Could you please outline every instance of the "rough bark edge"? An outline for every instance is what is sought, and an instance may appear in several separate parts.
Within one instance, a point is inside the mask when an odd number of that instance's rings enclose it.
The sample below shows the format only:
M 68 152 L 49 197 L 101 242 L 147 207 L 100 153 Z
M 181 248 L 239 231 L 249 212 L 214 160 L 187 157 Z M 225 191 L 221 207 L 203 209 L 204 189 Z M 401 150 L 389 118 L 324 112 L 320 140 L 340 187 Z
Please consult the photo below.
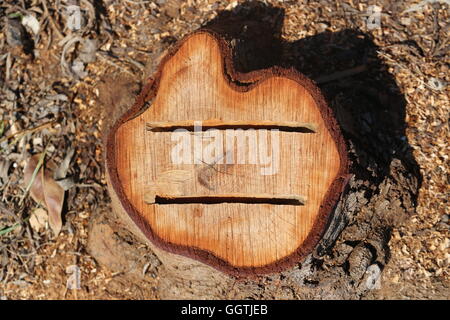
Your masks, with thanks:
M 319 89 L 314 82 L 293 68 L 286 69 L 278 66 L 244 73 L 239 72 L 234 69 L 232 51 L 227 41 L 216 32 L 205 28 L 188 35 L 178 42 L 166 55 L 162 60 L 157 71 L 153 77 L 148 79 L 132 107 L 116 121 L 108 134 L 106 144 L 106 166 L 113 191 L 119 200 L 122 207 L 142 232 L 155 246 L 168 252 L 184 256 L 199 261 L 227 274 L 238 278 L 263 274 L 279 272 L 295 265 L 303 260 L 307 255 L 311 254 L 325 232 L 340 195 L 344 190 L 349 178 L 349 162 L 347 154 L 347 147 L 337 122 Z M 165 65 L 170 59 L 189 38 L 203 32 L 212 37 L 218 44 L 222 55 L 223 75 L 227 80 L 228 84 L 234 89 L 242 92 L 249 91 L 271 77 L 283 77 L 293 80 L 306 89 L 318 106 L 327 128 L 335 142 L 339 152 L 341 164 L 336 177 L 328 190 L 320 207 L 318 216 L 310 232 L 304 242 L 290 255 L 270 264 L 260 267 L 236 267 L 208 251 L 190 246 L 179 245 L 165 241 L 154 233 L 151 227 L 127 199 L 120 182 L 115 161 L 115 133 L 121 125 L 139 115 L 149 107 L 148 103 L 155 97 L 158 91 L 161 75 Z

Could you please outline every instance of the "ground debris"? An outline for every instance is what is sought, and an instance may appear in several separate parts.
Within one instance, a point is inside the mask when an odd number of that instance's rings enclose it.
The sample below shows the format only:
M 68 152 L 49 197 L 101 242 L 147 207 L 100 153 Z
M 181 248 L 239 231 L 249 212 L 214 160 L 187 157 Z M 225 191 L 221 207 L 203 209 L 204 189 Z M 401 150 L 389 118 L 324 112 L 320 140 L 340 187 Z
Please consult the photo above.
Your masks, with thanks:
M 88 224 L 91 216 L 108 208 L 109 199 L 106 192 L 101 129 L 107 120 L 100 104 L 110 105 L 119 99 L 131 100 L 139 89 L 141 76 L 150 76 L 163 52 L 174 42 L 215 18 L 225 9 L 250 17 L 252 10 L 259 10 L 256 4 L 241 6 L 242 1 L 182 1 L 174 0 L 140 1 L 136 0 L 74 1 L 80 9 L 73 7 L 71 13 L 55 6 L 58 1 L 12 1 L 1 2 L 0 40 L 0 230 L 8 230 L 0 238 L 0 299 L 130 299 L 159 297 L 155 290 L 162 269 L 152 255 L 128 266 L 136 279 L 145 279 L 147 286 L 145 291 L 125 276 L 123 266 L 112 265 L 113 272 L 98 264 L 88 253 Z M 267 276 L 261 284 L 239 282 L 228 292 L 221 292 L 225 297 L 248 298 L 314 298 L 319 293 L 322 298 L 341 298 L 332 289 L 335 277 L 350 277 L 359 294 L 343 298 L 448 298 L 450 283 L 449 173 L 450 166 L 448 150 L 449 132 L 449 11 L 448 1 L 376 1 L 382 11 L 379 28 L 368 28 L 367 22 L 369 6 L 366 1 L 282 1 L 270 0 L 264 2 L 285 10 L 267 18 L 266 24 L 276 26 L 280 16 L 285 20 L 278 33 L 292 44 L 278 57 L 294 64 L 307 76 L 314 76 L 316 66 L 320 64 L 322 73 L 316 76 L 328 92 L 339 91 L 331 102 L 346 135 L 364 132 L 371 135 L 382 130 L 376 126 L 383 114 L 367 113 L 356 119 L 349 105 L 359 102 L 361 107 L 382 106 L 390 111 L 389 116 L 404 117 L 406 128 L 389 128 L 389 134 L 374 137 L 373 144 L 364 148 L 380 155 L 385 167 L 379 168 L 371 159 L 372 154 L 360 155 L 361 166 L 367 168 L 367 177 L 390 177 L 380 182 L 378 190 L 369 189 L 361 179 L 352 180 L 351 187 L 360 192 L 344 206 L 351 212 L 345 220 L 347 227 L 332 249 L 285 275 L 292 285 L 303 289 L 298 291 L 279 286 L 281 276 Z M 56 239 L 42 221 L 44 209 L 27 197 L 20 203 L 23 192 L 23 170 L 29 156 L 43 152 L 46 145 L 49 158 L 55 163 L 56 180 L 70 179 L 70 187 L 66 191 L 62 230 Z M 409 165 L 409 149 L 420 167 L 421 183 L 413 177 L 399 181 L 399 172 Z M 80 273 L 80 290 L 68 289 L 66 268 L 76 266 Z M 395 112 L 398 101 L 390 99 L 392 91 L 400 91 L 405 101 L 405 113 Z M 410 183 L 410 190 L 421 186 L 418 198 L 401 193 L 396 186 Z M 381 66 L 372 64 L 378 58 L 396 84 L 380 81 Z M 389 220 L 393 229 L 373 231 L 369 226 Z M 339 57 L 336 61 L 310 63 L 318 54 Z M 317 270 L 340 268 L 342 273 L 317 276 Z M 323 46 L 309 50 L 310 39 L 319 35 Z M 251 24 L 238 32 L 251 40 Z M 377 47 L 376 53 L 366 50 L 369 37 Z M 386 235 L 390 237 L 387 248 L 376 247 Z M 122 236 L 115 240 L 126 248 L 129 240 Z M 396 197 L 397 202 L 384 203 L 385 195 Z M 346 42 L 358 30 L 357 41 Z M 418 205 L 415 213 L 404 210 L 414 206 Z M 81 15 L 78 26 L 75 14 L 79 11 Z M 392 148 L 388 151 L 378 149 L 386 145 Z M 365 84 L 359 79 L 374 79 Z M 110 90 L 105 98 L 103 88 Z

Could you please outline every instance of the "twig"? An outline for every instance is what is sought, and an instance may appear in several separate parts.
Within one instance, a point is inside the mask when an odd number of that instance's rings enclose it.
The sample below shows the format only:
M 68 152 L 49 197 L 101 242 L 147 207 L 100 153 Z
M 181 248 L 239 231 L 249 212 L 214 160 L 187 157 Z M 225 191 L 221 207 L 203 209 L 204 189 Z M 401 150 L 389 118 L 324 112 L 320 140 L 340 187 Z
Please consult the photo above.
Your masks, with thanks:
M 0 236 L 2 236 L 8 233 L 18 227 L 18 226 L 22 223 L 18 222 L 13 225 L 13 226 L 5 228 L 1 230 L 0 231 Z
M 5 80 L 8 81 L 10 79 L 12 63 L 11 53 L 8 52 L 6 58 L 6 65 Z
M 78 75 L 74 73 L 66 60 L 66 55 L 69 49 L 74 45 L 79 42 L 82 42 L 82 37 L 69 35 L 59 42 L 59 45 L 63 46 L 63 47 L 60 59 L 60 64 L 63 71 L 67 76 L 70 76 L 74 78 L 78 78 Z
M 26 134 L 35 132 L 43 129 L 50 126 L 56 122 L 53 120 L 44 123 L 36 127 L 22 130 L 12 134 L 6 137 L 4 137 L 0 139 L 0 143 L 1 143 L 10 139 L 18 135 L 24 135 Z
M 424 82 L 421 78 L 427 78 L 427 76 L 416 66 L 416 71 L 412 70 L 405 65 L 401 63 L 398 62 L 392 58 L 388 56 L 389 55 L 380 51 L 376 51 L 380 54 L 379 55 L 383 57 L 387 60 L 390 60 L 386 63 L 389 63 L 402 69 L 411 74 L 411 76 L 415 78 L 420 84 L 425 86 L 430 89 L 439 91 L 439 89 L 434 86 L 433 86 L 428 83 Z
M 365 65 L 362 65 L 342 71 L 334 73 L 333 74 L 321 77 L 315 79 L 315 83 L 322 84 L 333 81 L 343 78 L 355 75 L 363 72 L 367 70 L 367 66 Z
M 135 66 L 141 71 L 143 71 L 145 68 L 146 67 L 142 64 L 129 57 L 126 57 L 127 61 Z
M 136 5 L 147 4 L 147 3 L 151 3 L 153 1 L 139 1 L 125 0 L 125 2 Z
M 105 54 L 101 52 L 97 52 L 97 56 L 98 56 L 104 60 L 104 61 L 113 66 L 121 70 L 126 73 L 131 74 L 129 75 L 136 76 L 132 72 L 115 63 L 111 61 L 103 55 Z
M 42 4 L 44 8 L 44 12 L 46 16 L 49 20 L 53 30 L 54 30 L 59 38 L 64 38 L 64 36 L 57 27 L 56 24 L 53 19 L 50 13 L 49 13 L 46 0 L 41 0 L 41 4 Z
M 28 238 L 33 249 L 33 252 L 34 254 L 37 253 L 36 247 L 37 249 L 37 244 L 35 240 L 33 239 L 30 228 L 29 224 L 26 224 L 25 228 L 27 235 Z
M 16 223 L 10 227 L 5 228 L 1 230 L 0 231 L 0 236 L 2 236 L 8 233 L 18 227 L 18 226 L 25 222 L 30 218 L 28 217 L 24 219 L 23 220 Z

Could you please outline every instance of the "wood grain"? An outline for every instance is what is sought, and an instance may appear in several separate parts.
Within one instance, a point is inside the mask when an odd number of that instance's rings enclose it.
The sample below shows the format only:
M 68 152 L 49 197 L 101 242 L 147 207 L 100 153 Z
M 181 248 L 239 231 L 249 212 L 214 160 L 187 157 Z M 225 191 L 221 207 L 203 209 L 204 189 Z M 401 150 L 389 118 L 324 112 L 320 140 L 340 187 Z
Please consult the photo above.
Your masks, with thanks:
M 225 42 L 212 33 L 198 32 L 186 38 L 165 60 L 152 89 L 155 95 L 150 107 L 144 110 L 136 110 L 123 117 L 112 130 L 109 139 L 107 164 L 113 187 L 111 191 L 118 194 L 122 205 L 151 241 L 166 250 L 189 256 L 228 272 L 269 271 L 308 254 L 319 240 L 335 202 L 341 191 L 346 169 L 345 147 L 336 124 L 316 87 L 307 79 L 292 70 L 273 69 L 247 75 L 240 75 L 233 70 Z M 174 164 L 170 155 L 174 147 L 173 132 L 177 127 L 192 126 L 192 121 L 203 121 L 207 127 L 219 127 L 217 134 L 225 141 L 229 132 L 220 125 L 247 128 L 254 126 L 258 141 L 265 141 L 271 147 L 270 130 L 264 130 L 264 126 L 303 127 L 308 131 L 279 130 L 279 164 L 275 174 L 262 174 L 262 164 L 217 162 L 208 163 L 199 161 L 189 164 Z M 155 196 L 184 199 L 178 203 L 157 203 Z M 270 203 L 270 199 L 298 199 L 300 203 Z M 246 86 L 229 80 L 239 78 L 246 81 Z M 205 203 L 189 203 L 195 197 L 203 199 Z M 236 155 L 238 143 L 231 149 L 223 149 Z M 207 201 L 220 197 L 233 201 Z M 149 97 L 148 92 L 141 95 L 141 102 Z M 152 130 L 158 126 L 169 130 Z M 276 162 L 272 153 L 272 164 Z M 236 198 L 247 199 L 240 202 Z

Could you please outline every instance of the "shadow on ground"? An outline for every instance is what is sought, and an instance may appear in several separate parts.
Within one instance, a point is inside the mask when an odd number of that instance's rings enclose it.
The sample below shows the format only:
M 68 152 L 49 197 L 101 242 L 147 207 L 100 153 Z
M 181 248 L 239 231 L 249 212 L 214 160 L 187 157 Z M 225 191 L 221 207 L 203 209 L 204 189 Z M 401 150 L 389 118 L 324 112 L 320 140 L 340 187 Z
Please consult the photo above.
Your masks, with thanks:
M 213 29 L 232 40 L 235 68 L 242 73 L 277 65 L 296 69 L 317 82 L 340 125 L 347 142 L 352 163 L 351 172 L 354 176 L 354 181 L 361 181 L 359 189 L 364 191 L 366 199 L 371 199 L 373 195 L 381 193 L 379 186 L 393 174 L 393 163 L 400 161 L 403 175 L 411 177 L 416 184 L 412 187 L 406 186 L 399 192 L 405 194 L 401 200 L 406 212 L 411 213 L 416 205 L 418 191 L 422 178 L 406 136 L 405 110 L 406 102 L 394 79 L 377 55 L 377 48 L 370 35 L 359 30 L 349 29 L 337 32 L 325 32 L 293 42 L 287 42 L 280 37 L 285 14 L 283 8 L 269 6 L 257 1 L 249 1 L 238 6 L 232 11 L 223 11 L 213 20 L 208 23 L 207 27 Z M 391 226 L 403 221 L 407 216 L 391 218 L 381 233 L 387 243 L 390 237 Z M 397 188 L 401 189 L 401 179 L 398 179 Z

